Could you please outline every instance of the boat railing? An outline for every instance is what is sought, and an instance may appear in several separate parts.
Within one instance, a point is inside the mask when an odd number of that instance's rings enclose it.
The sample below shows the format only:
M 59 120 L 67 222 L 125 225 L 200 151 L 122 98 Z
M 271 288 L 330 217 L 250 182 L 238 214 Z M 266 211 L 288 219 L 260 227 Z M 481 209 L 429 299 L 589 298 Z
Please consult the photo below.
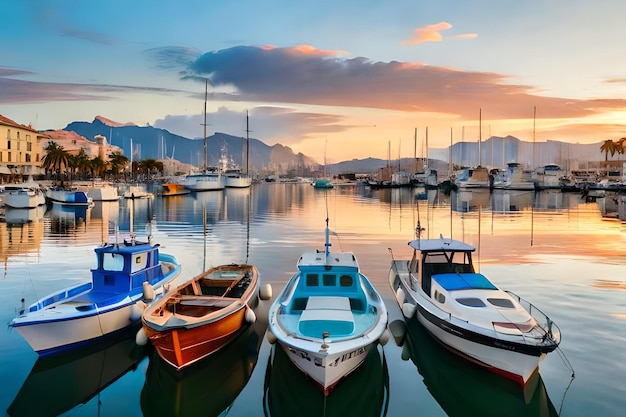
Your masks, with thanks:
M 558 345 L 561 340 L 561 333 L 559 327 L 545 314 L 531 303 L 511 291 L 505 291 L 513 298 L 532 316 L 542 330 L 542 334 L 540 336 L 544 344 L 549 345 L 554 344 Z

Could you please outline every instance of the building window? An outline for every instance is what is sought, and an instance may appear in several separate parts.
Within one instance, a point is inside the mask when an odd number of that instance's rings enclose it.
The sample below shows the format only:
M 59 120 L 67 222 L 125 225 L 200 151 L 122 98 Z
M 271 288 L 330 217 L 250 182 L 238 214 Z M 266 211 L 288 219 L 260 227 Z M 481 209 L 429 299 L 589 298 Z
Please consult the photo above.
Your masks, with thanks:
M 30 154 L 26 154 L 25 157 L 25 162 L 31 162 L 31 156 Z
M 6 138 L 9 139 L 11 138 L 11 130 L 9 129 L 7 129 L 7 134 Z
M 7 162 L 11 162 L 12 161 L 11 158 L 11 152 L 8 152 L 7 155 Z
M 26 136 L 26 140 L 27 142 L 31 142 L 31 136 L 27 134 Z
M 32 151 L 32 143 L 28 142 L 27 143 L 27 151 Z
M 17 131 L 17 138 L 19 141 L 20 137 L 20 133 L 21 132 Z
M 11 141 L 9 141 L 11 140 L 7 141 L 7 149 L 11 149 Z

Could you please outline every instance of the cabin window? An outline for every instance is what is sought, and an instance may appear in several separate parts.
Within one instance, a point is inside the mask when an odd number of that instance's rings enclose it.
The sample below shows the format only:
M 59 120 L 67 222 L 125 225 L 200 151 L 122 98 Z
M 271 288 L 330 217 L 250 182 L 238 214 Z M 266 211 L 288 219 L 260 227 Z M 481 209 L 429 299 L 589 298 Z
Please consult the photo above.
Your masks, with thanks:
M 481 299 L 472 297 L 467 297 L 469 298 L 457 298 L 456 301 L 461 304 L 470 307 L 485 307 L 486 305 Z
M 336 284 L 336 276 L 333 274 L 324 274 L 323 277 L 323 286 L 335 286 Z
M 103 262 L 102 269 L 110 271 L 123 271 L 124 265 L 124 261 L 123 256 L 118 254 L 112 253 L 103 254 Z
M 318 274 L 307 274 L 306 278 L 306 282 L 307 286 L 318 286 Z
M 148 254 L 146 253 L 142 253 L 134 256 L 134 261 L 131 267 L 131 273 L 133 273 L 146 268 L 147 264 Z
M 434 297 L 438 302 L 443 303 L 445 302 L 445 295 L 441 293 L 437 290 L 435 290 L 434 295 Z
M 353 285 L 353 280 L 352 276 L 346 275 L 344 275 L 340 277 L 340 286 L 343 287 L 349 287 Z
M 514 308 L 514 305 L 511 300 L 502 298 L 487 298 L 487 301 L 493 305 L 497 307 L 506 308 Z

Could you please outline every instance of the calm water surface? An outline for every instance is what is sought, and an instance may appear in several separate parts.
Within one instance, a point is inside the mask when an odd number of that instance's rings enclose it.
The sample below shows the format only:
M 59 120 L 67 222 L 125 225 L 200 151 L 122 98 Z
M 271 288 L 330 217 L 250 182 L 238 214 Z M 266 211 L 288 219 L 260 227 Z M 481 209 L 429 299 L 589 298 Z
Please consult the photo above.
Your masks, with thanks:
M 258 266 L 263 283 L 270 283 L 276 296 L 293 273 L 301 252 L 323 248 L 325 220 L 328 214 L 334 251 L 354 251 L 364 272 L 387 300 L 390 322 L 400 326 L 404 323 L 387 281 L 391 250 L 397 259 L 411 256 L 407 242 L 413 238 L 418 217 L 427 237 L 450 236 L 477 245 L 479 270 L 502 288 L 512 290 L 540 308 L 558 324 L 562 333 L 561 351 L 552 352 L 541 364 L 539 377 L 525 391 L 450 354 L 434 342 L 415 322 L 408 323 L 408 333 L 402 341 L 392 339 L 325 399 L 265 338 L 269 301 L 262 302 L 257 310 L 258 322 L 226 349 L 178 375 L 160 360 L 150 346 L 140 348 L 134 344 L 134 329 L 125 337 L 53 359 L 40 360 L 18 333 L 8 328 L 0 339 L 0 407 L 11 416 L 67 415 L 72 416 L 268 416 L 419 416 L 547 416 L 621 416 L 626 408 L 626 261 L 624 224 L 608 215 L 618 209 L 611 195 L 587 204 L 577 194 L 518 192 L 461 192 L 447 196 L 442 193 L 399 189 L 374 191 L 356 186 L 337 187 L 326 192 L 304 184 L 258 184 L 247 190 L 232 190 L 136 201 L 131 223 L 130 202 L 100 203 L 83 212 L 54 208 L 45 212 L 6 212 L 6 223 L 0 223 L 0 250 L 3 272 L 0 282 L 0 317 L 8 324 L 25 299 L 27 305 L 50 292 L 86 280 L 95 262 L 93 248 L 108 238 L 110 221 L 117 223 L 122 231 L 132 227 L 141 237 L 151 216 L 157 220 L 151 232 L 164 251 L 176 255 L 183 265 L 183 280 L 213 265 L 248 261 Z M 25 218 L 33 221 L 24 225 L 12 224 Z

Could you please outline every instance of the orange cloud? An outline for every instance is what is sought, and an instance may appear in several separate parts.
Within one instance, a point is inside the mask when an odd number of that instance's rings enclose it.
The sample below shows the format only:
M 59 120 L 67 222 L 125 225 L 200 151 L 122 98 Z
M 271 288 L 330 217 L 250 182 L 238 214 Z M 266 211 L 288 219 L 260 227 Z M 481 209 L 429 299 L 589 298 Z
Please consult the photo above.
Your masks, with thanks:
M 403 45 L 414 45 L 429 42 L 440 42 L 444 40 L 443 35 L 439 32 L 451 29 L 452 25 L 447 22 L 440 22 L 440 23 L 429 25 L 424 28 L 418 28 L 414 30 L 411 38 L 407 39 L 402 42 Z M 474 33 L 469 34 L 464 34 L 451 36 L 445 38 L 447 40 L 475 39 L 478 35 Z

